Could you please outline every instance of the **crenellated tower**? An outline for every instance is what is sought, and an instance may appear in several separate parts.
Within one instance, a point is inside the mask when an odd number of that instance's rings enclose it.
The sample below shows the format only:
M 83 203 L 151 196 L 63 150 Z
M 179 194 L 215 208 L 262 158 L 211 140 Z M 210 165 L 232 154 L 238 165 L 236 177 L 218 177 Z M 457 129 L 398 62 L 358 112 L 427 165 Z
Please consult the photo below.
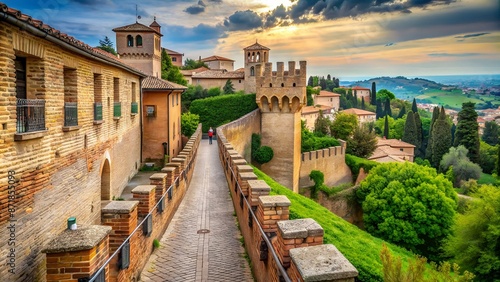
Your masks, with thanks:
M 296 70 L 296 63 L 292 61 L 288 63 L 288 71 L 284 71 L 284 62 L 278 62 L 276 71 L 272 71 L 272 63 L 258 64 L 255 67 L 256 91 L 256 101 L 261 111 L 261 121 L 262 145 L 271 147 L 274 152 L 274 157 L 270 162 L 262 165 L 262 170 L 281 184 L 298 193 L 300 168 L 301 146 L 301 108 L 306 105 L 306 87 L 307 83 L 306 74 L 306 61 L 300 61 L 300 68 Z
M 244 51 L 244 60 L 245 64 L 244 68 L 245 72 L 244 89 L 246 93 L 256 93 L 256 73 L 255 69 L 257 64 L 264 64 L 268 62 L 270 53 L 270 48 L 264 46 L 260 44 L 256 41 L 257 42 L 243 49 Z

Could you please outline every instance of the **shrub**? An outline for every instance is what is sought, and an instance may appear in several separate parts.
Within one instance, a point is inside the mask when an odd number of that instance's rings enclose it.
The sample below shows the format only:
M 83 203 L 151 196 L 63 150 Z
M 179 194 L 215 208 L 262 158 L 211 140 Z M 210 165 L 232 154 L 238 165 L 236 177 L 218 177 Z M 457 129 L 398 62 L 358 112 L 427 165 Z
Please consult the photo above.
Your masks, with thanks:
M 181 117 L 181 133 L 185 136 L 189 138 L 196 130 L 198 126 L 200 118 L 199 115 L 193 114 L 189 112 L 185 113 L 183 113 Z
M 261 135 L 256 133 L 254 133 L 252 134 L 251 149 L 251 156 L 254 160 L 256 151 L 260 148 L 261 144 Z
M 254 159 L 257 163 L 262 164 L 266 163 L 272 160 L 272 159 L 274 155 L 272 148 L 268 146 L 263 146 L 256 150 L 255 154 Z
M 320 190 L 324 183 L 324 174 L 320 171 L 316 170 L 312 170 L 309 175 L 309 178 L 315 183 L 313 187 L 311 189 L 311 198 L 316 199 L 317 199 L 318 195 L 318 191 Z
M 366 173 L 368 173 L 372 168 L 376 167 L 379 163 L 352 155 L 348 154 L 346 154 L 345 159 L 345 161 L 347 165 L 351 170 L 353 177 L 353 182 L 355 182 L 359 174 L 360 168 L 363 168 Z
M 190 104 L 190 112 L 200 116 L 200 122 L 202 123 L 202 127 L 203 132 L 207 132 L 210 127 L 216 127 L 221 125 L 228 121 L 233 121 L 256 109 L 257 109 L 256 98 L 254 94 L 247 95 L 233 94 L 228 95 L 224 95 L 195 100 Z

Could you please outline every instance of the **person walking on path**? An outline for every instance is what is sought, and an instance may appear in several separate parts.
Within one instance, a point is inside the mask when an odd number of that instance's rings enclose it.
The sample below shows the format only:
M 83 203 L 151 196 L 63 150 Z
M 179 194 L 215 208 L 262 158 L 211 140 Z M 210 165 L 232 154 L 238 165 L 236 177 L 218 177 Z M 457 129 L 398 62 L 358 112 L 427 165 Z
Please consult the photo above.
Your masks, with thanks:
M 214 131 L 213 130 L 211 126 L 208 132 L 209 142 L 209 144 L 212 144 L 213 134 Z

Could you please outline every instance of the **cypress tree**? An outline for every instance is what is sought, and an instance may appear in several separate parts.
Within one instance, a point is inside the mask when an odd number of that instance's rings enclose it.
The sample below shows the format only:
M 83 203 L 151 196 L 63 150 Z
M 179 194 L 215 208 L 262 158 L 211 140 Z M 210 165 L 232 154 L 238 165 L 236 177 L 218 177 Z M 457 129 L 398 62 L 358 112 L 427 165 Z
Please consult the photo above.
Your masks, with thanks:
M 388 115 L 392 117 L 392 112 L 390 103 L 390 99 L 386 99 L 384 109 L 385 111 L 385 115 Z
M 498 146 L 497 161 L 496 168 L 496 172 L 497 176 L 500 176 L 500 146 Z
M 453 123 L 451 128 L 452 140 L 452 144 L 454 144 L 455 136 L 456 129 L 456 125 Z
M 307 86 L 309 86 L 313 87 L 313 78 L 311 75 L 308 80 L 308 82 Z
M 377 101 L 376 102 L 376 119 L 382 118 L 384 116 L 383 109 L 381 103 L 381 101 L 379 100 Z
M 416 127 L 414 115 L 412 111 L 410 111 L 407 115 L 403 134 L 402 139 L 402 141 L 415 145 L 417 149 L 418 148 L 417 143 L 417 127 Z
M 418 109 L 416 101 L 416 100 L 414 97 L 412 104 L 412 110 L 414 113 L 418 113 Z
M 365 107 L 365 102 L 363 97 L 361 100 L 361 109 L 363 109 L 364 111 Z
M 397 117 L 397 119 L 399 119 L 403 117 L 406 113 L 406 108 L 403 104 L 403 106 L 400 111 Z
M 427 142 L 427 145 L 425 153 L 425 158 L 429 160 L 431 160 L 433 152 L 432 145 L 432 138 L 433 126 L 439 115 L 439 108 L 437 107 L 435 107 L 433 111 L 432 117 L 429 129 L 429 134 Z
M 444 154 L 448 153 L 449 149 L 452 145 L 451 140 L 451 126 L 446 118 L 446 115 L 443 107 L 442 107 L 438 118 L 432 127 L 432 154 L 431 163 L 433 167 L 438 168 L 441 160 Z
M 358 101 L 357 94 L 357 90 L 354 90 L 354 94 L 352 102 L 353 107 L 356 108 L 358 107 Z
M 415 126 L 416 124 L 417 137 L 415 147 L 416 145 L 416 156 L 419 157 L 424 157 L 425 148 L 423 146 L 423 131 L 422 122 L 418 112 L 416 112 L 415 114 L 414 112 Z
M 384 137 L 387 139 L 389 139 L 389 128 L 388 117 L 386 114 L 385 118 L 384 127 Z
M 471 161 L 475 163 L 479 163 L 479 149 L 480 145 L 477 119 L 478 115 L 475 109 L 475 103 L 471 102 L 467 102 L 462 104 L 462 110 L 458 114 L 458 121 L 455 133 L 454 146 L 458 147 L 460 145 L 466 146 L 464 147 L 468 149 L 468 156 Z
M 371 95 L 370 101 L 372 105 L 376 105 L 377 101 L 376 100 L 376 83 L 374 82 L 372 82 L 372 86 Z

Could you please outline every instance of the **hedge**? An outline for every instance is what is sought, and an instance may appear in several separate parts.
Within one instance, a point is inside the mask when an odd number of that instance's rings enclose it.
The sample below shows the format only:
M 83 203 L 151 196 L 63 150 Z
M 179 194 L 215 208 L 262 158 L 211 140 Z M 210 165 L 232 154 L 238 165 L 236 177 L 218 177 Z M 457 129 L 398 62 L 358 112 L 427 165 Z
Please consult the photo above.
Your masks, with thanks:
M 207 132 L 210 127 L 216 127 L 235 120 L 256 109 L 257 109 L 256 98 L 255 94 L 244 95 L 240 94 L 233 94 L 229 95 L 225 95 L 195 100 L 190 104 L 190 112 L 200 116 L 200 121 L 202 124 L 202 128 L 203 132 Z
M 379 163 L 352 155 L 348 154 L 346 154 L 345 159 L 345 161 L 347 165 L 351 170 L 353 178 L 353 182 L 355 182 L 359 174 L 360 168 L 363 168 L 366 173 L 368 173 L 371 169 L 379 164 Z

